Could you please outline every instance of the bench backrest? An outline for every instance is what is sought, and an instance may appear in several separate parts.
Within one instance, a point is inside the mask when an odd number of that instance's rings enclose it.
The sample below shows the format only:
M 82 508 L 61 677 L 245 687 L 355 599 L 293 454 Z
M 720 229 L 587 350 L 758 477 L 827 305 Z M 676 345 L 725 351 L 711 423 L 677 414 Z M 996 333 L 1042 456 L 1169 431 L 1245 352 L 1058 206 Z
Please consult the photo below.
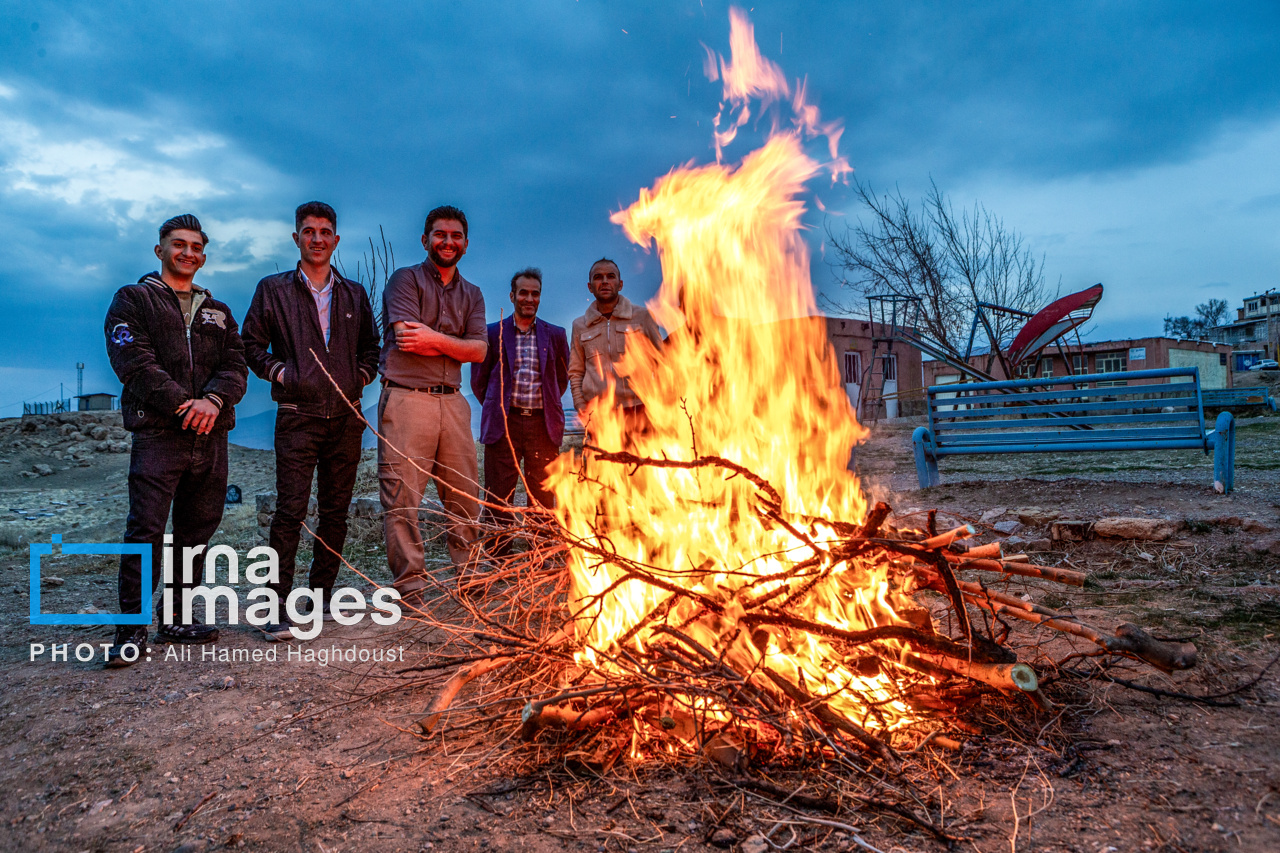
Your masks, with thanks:
M 1202 396 L 1197 368 L 1193 367 L 931 386 L 927 391 L 929 425 L 937 450 L 943 453 L 976 453 L 994 450 L 1027 451 L 1163 448 L 1203 448 L 1207 447 Z
M 1270 398 L 1268 389 L 1261 387 L 1238 387 L 1226 389 L 1202 389 L 1202 396 L 1205 406 L 1236 405 L 1261 405 L 1265 406 L 1270 404 Z

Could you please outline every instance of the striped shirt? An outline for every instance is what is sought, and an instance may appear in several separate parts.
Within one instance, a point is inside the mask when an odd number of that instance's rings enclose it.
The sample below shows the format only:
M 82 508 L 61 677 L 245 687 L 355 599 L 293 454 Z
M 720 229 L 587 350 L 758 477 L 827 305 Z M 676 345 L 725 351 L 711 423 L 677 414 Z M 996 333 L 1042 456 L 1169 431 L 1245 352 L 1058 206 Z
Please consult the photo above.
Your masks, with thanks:
M 514 383 L 512 395 L 512 406 L 516 408 L 541 409 L 543 405 L 541 390 L 541 381 L 535 327 L 532 323 L 527 331 L 522 332 L 517 325 L 515 331 L 516 348 L 513 367 Z

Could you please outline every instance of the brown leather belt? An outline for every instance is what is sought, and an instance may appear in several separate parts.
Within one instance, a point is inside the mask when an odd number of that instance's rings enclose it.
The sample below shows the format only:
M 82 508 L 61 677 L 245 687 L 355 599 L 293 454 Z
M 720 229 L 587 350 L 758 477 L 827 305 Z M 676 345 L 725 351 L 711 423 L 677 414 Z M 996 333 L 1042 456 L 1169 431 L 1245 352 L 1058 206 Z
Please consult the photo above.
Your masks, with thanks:
M 406 386 L 388 379 L 383 379 L 383 386 L 402 390 L 439 395 L 445 395 L 458 393 L 459 388 L 453 386 L 443 385 L 438 385 L 428 386 L 424 388 L 417 388 Z

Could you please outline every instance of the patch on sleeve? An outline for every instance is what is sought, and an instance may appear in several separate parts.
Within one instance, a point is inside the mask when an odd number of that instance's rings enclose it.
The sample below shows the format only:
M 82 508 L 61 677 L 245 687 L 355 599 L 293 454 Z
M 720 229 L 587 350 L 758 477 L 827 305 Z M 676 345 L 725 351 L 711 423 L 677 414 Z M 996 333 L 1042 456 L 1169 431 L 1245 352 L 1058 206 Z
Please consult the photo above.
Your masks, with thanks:
M 134 341 L 134 338 L 129 328 L 127 323 L 120 323 L 113 327 L 110 337 L 111 342 L 118 346 L 124 346 Z
M 201 308 L 201 318 L 203 323 L 215 323 L 221 330 L 226 328 L 225 322 L 226 316 L 221 310 L 209 308 Z

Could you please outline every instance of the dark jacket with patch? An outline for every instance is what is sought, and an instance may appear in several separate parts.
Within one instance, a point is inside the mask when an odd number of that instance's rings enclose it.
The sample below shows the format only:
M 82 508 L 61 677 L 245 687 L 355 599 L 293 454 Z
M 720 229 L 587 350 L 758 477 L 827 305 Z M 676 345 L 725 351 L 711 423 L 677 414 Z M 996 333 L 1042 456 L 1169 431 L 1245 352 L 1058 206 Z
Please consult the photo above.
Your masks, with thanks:
M 261 279 L 244 320 L 243 336 L 247 361 L 254 374 L 271 383 L 271 397 L 283 408 L 292 407 L 300 414 L 327 418 L 351 414 L 350 400 L 358 409 L 364 387 L 377 375 L 380 347 L 370 302 L 364 288 L 334 272 L 330 309 L 330 340 L 326 347 L 314 298 L 297 268 Z M 283 368 L 283 381 L 275 381 Z
M 151 428 L 180 430 L 184 415 L 177 414 L 178 407 L 188 399 L 208 398 L 221 406 L 213 431 L 228 432 L 235 424 L 234 408 L 247 390 L 247 369 L 237 324 L 228 306 L 210 296 L 209 291 L 195 286 L 191 326 L 186 326 L 177 294 L 153 272 L 133 284 L 118 289 L 107 314 L 104 326 L 108 358 L 123 387 L 121 405 L 125 429 L 136 431 Z

